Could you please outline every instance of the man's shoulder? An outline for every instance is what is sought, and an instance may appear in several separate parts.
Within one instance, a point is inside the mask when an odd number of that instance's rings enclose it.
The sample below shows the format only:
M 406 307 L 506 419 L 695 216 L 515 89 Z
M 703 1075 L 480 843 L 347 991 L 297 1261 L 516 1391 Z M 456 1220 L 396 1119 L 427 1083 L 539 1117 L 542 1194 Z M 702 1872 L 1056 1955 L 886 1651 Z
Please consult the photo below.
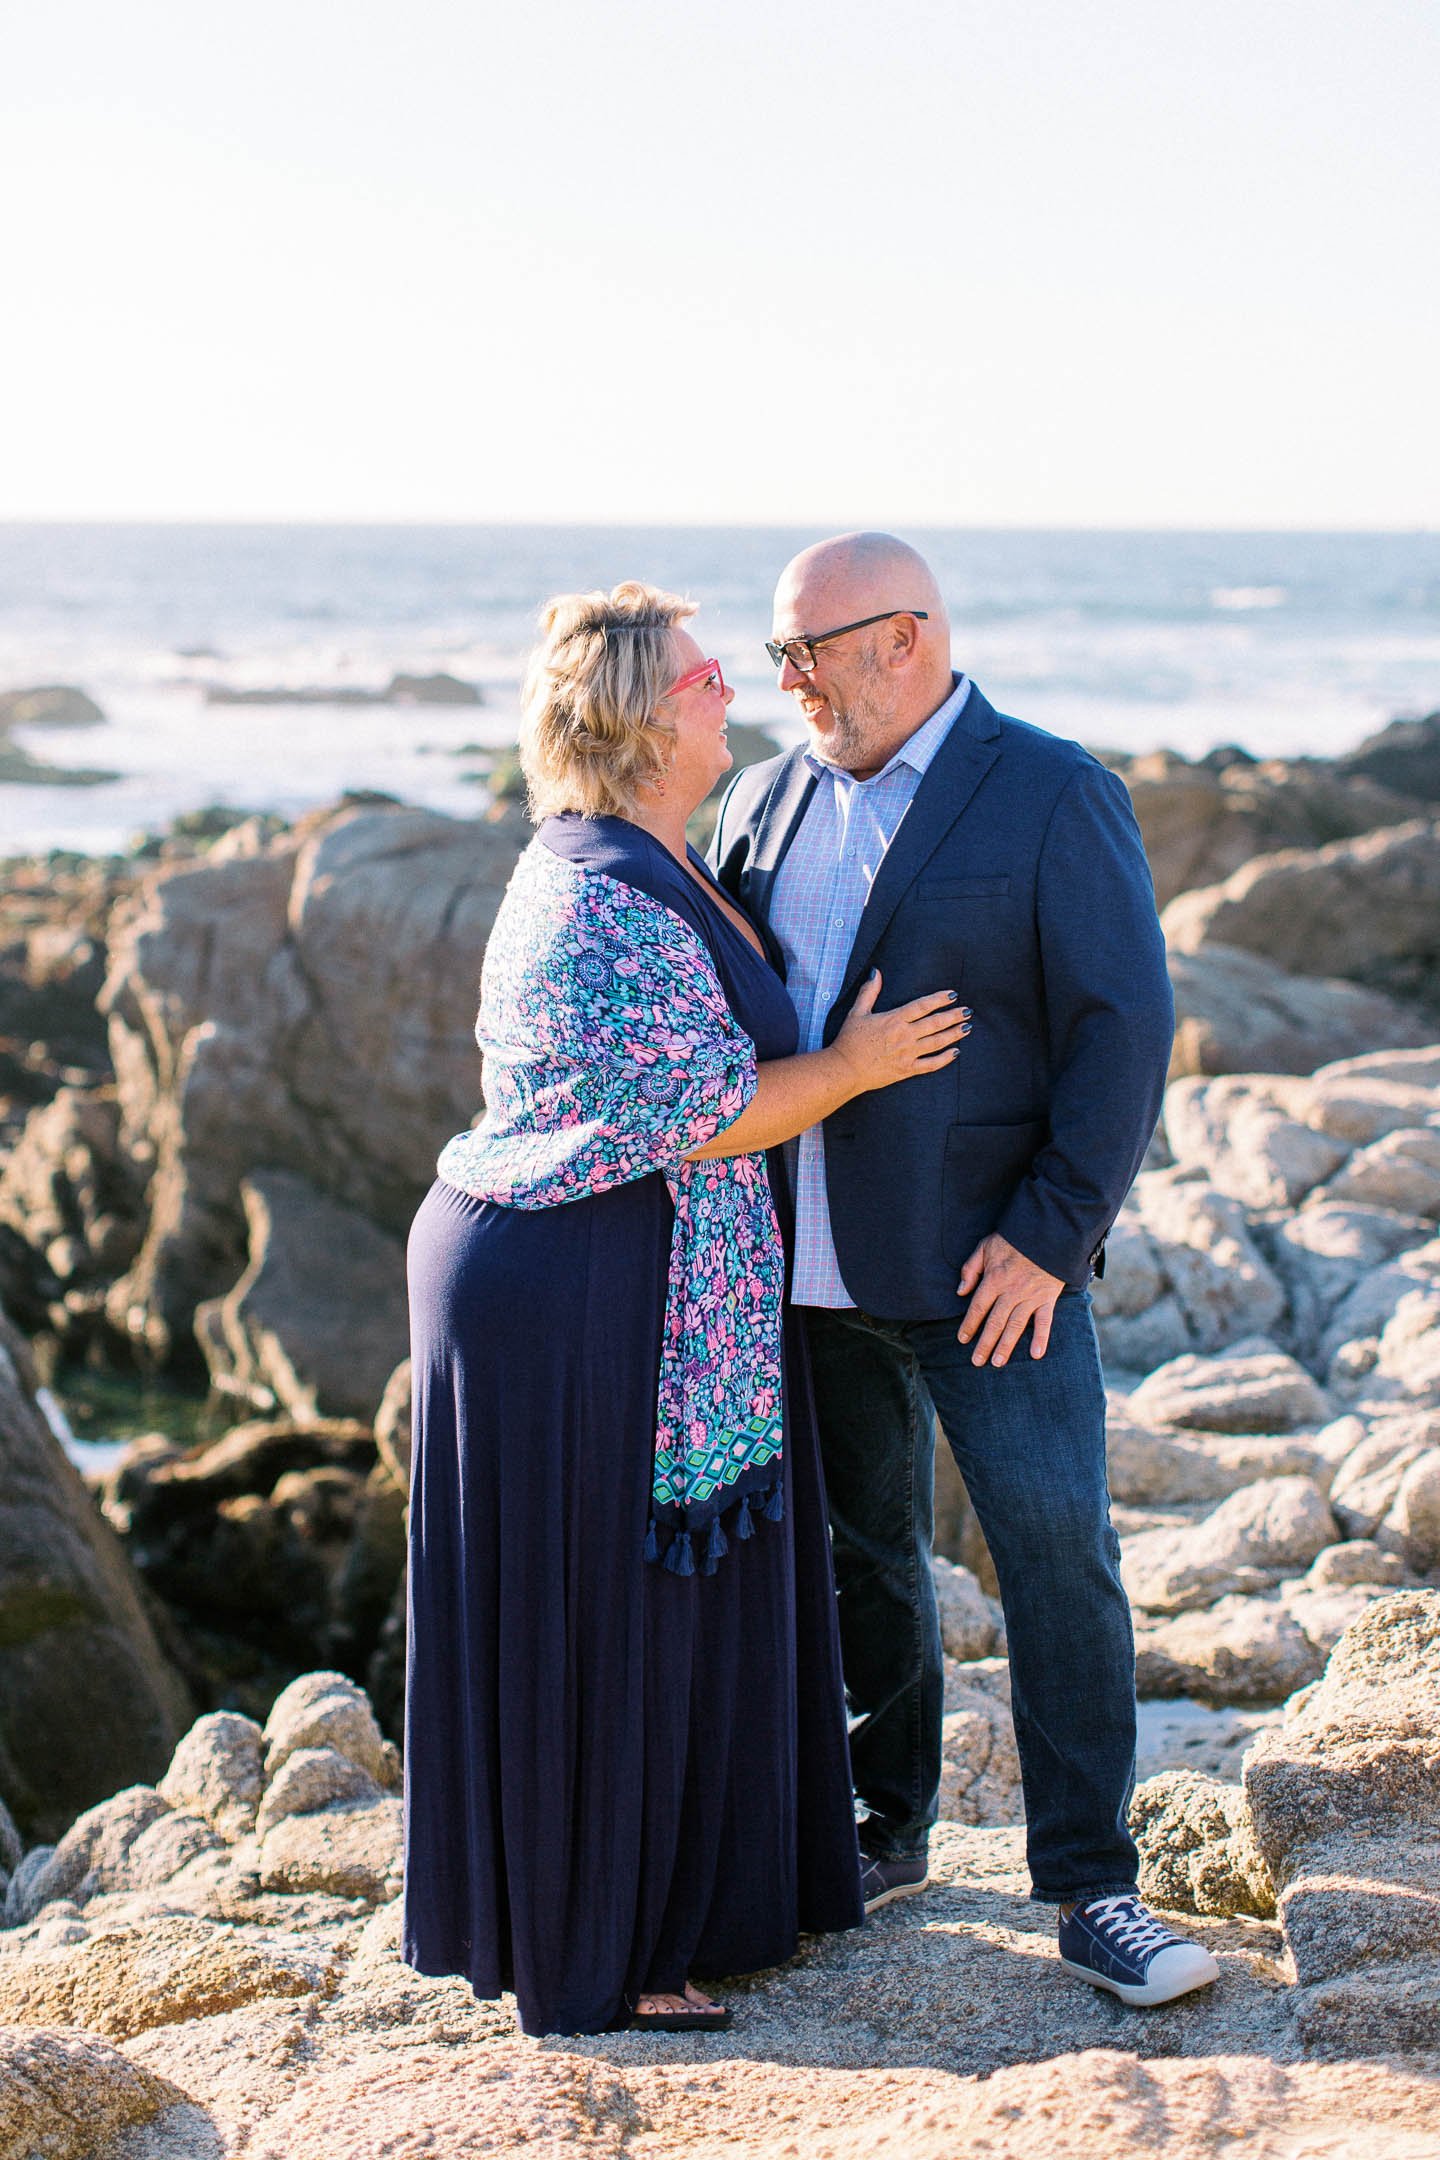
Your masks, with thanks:
M 1108 769 L 1100 759 L 1078 742 L 995 710 L 992 715 L 998 729 L 998 747 L 1029 774 L 1047 777 L 1062 786 L 1080 772 L 1096 777 L 1107 774 Z
M 742 768 L 731 781 L 723 798 L 723 812 L 727 825 L 733 829 L 734 823 L 741 822 L 763 803 L 777 779 L 803 757 L 804 745 L 797 745 L 773 756 Z

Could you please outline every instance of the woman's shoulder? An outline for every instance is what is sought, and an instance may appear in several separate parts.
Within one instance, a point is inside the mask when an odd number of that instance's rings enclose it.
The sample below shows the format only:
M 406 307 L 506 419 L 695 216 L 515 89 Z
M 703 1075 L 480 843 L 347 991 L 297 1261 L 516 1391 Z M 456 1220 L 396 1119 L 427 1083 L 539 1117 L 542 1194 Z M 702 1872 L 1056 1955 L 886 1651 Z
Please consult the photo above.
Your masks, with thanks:
M 562 813 L 544 819 L 536 832 L 536 843 L 575 867 L 614 880 L 644 894 L 680 916 L 710 944 L 709 927 L 705 919 L 703 898 L 694 887 L 694 882 L 664 846 L 638 826 L 618 817 L 585 818 L 573 813 Z

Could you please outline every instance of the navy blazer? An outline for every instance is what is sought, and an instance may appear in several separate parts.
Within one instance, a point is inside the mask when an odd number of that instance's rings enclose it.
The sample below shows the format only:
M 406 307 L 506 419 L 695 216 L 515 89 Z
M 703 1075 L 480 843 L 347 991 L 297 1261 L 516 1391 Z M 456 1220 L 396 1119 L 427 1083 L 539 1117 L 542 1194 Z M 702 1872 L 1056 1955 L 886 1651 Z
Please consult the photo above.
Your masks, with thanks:
M 875 877 L 823 1039 L 832 1041 L 870 969 L 882 970 L 882 1009 L 951 986 L 973 1010 L 973 1031 L 949 1067 L 856 1097 L 823 1123 L 830 1219 L 842 1278 L 855 1304 L 879 1318 L 915 1320 L 954 1314 L 958 1273 L 977 1243 L 994 1230 L 1066 1285 L 1082 1288 L 1101 1259 L 1104 1240 L 1144 1156 L 1160 1110 L 1173 1037 L 1173 1003 L 1148 864 L 1125 784 L 1078 745 L 996 713 L 975 686 L 928 769 Z M 710 857 L 723 884 L 763 924 L 776 874 L 816 785 L 799 749 L 738 773 L 722 803 Z

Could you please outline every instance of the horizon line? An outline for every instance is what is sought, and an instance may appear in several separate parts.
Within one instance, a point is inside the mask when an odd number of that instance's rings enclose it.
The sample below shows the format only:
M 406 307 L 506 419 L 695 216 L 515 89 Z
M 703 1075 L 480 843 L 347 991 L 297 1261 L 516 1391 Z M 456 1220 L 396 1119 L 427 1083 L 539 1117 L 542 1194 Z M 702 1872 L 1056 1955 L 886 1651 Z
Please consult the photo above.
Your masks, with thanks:
M 603 517 L 476 517 L 401 515 L 239 514 L 213 513 L 64 515 L 47 513 L 0 516 L 0 531 L 46 529 L 257 529 L 484 530 L 794 531 L 833 526 L 816 518 L 698 519 L 641 516 Z M 1336 524 L 1071 522 L 936 523 L 896 518 L 886 527 L 854 526 L 843 529 L 898 529 L 939 534 L 1115 535 L 1119 536 L 1374 537 L 1423 538 L 1440 534 L 1440 524 Z

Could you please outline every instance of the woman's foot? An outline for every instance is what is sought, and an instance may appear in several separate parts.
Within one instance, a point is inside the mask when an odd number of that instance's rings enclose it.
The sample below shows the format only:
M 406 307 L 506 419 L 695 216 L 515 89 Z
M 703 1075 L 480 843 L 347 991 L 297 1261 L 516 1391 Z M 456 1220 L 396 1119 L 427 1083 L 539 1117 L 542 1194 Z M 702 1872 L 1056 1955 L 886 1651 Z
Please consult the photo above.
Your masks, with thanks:
M 724 2029 L 730 2024 L 730 2014 L 727 2008 L 707 1996 L 687 1980 L 682 1994 L 648 1991 L 640 1995 L 634 2005 L 633 2022 L 637 2027 L 670 2031 Z

